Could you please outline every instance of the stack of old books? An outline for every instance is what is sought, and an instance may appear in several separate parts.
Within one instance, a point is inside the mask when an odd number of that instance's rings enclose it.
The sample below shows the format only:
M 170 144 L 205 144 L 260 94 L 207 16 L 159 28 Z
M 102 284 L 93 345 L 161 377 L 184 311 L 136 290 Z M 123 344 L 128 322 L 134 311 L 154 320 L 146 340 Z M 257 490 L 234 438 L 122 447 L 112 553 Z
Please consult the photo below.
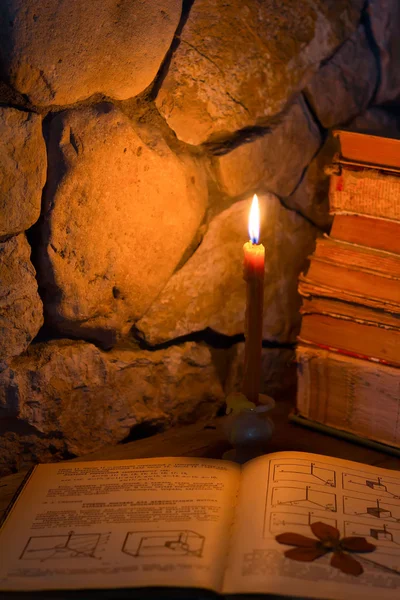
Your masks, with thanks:
M 336 135 L 340 143 L 340 150 L 330 171 L 330 209 L 334 217 L 331 234 L 318 240 L 307 272 L 300 277 L 299 290 L 303 298 L 302 323 L 297 351 L 298 377 L 297 415 L 306 422 L 346 436 L 357 436 L 360 441 L 371 440 L 400 448 L 400 140 L 343 131 L 337 131 Z

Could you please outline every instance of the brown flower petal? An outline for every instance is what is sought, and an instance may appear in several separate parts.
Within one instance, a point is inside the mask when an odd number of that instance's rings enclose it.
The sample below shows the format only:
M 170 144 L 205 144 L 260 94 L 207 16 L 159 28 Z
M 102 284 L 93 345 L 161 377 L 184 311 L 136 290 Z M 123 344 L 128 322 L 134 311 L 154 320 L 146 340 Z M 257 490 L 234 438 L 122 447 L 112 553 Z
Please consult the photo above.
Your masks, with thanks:
M 355 559 L 350 555 L 339 551 L 333 553 L 330 563 L 332 566 L 340 570 L 344 573 L 349 575 L 358 576 L 363 573 L 363 568 L 361 564 Z
M 315 522 L 310 525 L 313 533 L 319 540 L 324 541 L 337 541 L 340 537 L 340 533 L 338 529 L 325 523 L 321 522 Z
M 340 544 L 343 549 L 352 552 L 364 553 L 365 552 L 371 552 L 375 550 L 376 546 L 370 543 L 363 537 L 359 537 L 353 536 L 355 537 L 346 537 L 341 540 Z
M 309 548 L 301 547 L 303 548 L 297 547 L 299 548 L 293 548 L 285 551 L 284 555 L 288 558 L 298 561 L 306 562 L 310 562 L 324 555 L 327 552 L 321 547 L 313 547 L 315 548 L 307 547 Z
M 275 537 L 276 541 L 282 544 L 292 545 L 298 547 L 316 547 L 317 544 L 317 540 L 310 538 L 304 536 L 296 533 L 282 533 Z

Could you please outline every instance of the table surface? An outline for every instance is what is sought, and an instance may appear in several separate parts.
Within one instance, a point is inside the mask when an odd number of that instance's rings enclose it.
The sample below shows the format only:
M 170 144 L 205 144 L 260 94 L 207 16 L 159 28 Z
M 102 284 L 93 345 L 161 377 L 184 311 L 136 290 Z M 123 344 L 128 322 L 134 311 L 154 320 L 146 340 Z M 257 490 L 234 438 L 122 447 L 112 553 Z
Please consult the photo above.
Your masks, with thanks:
M 141 458 L 164 456 L 186 456 L 218 458 L 230 447 L 224 436 L 224 422 L 226 418 L 222 417 L 188 426 L 172 428 L 165 432 L 148 438 L 111 447 L 106 447 L 97 452 L 72 460 L 97 460 Z M 269 452 L 286 451 L 302 451 L 316 453 L 396 470 L 400 470 L 400 459 L 375 450 L 316 432 L 288 422 L 288 416 L 293 404 L 288 401 L 280 401 L 270 414 L 275 424 L 275 431 L 269 447 Z M 26 471 L 0 478 L 0 519 L 25 477 Z

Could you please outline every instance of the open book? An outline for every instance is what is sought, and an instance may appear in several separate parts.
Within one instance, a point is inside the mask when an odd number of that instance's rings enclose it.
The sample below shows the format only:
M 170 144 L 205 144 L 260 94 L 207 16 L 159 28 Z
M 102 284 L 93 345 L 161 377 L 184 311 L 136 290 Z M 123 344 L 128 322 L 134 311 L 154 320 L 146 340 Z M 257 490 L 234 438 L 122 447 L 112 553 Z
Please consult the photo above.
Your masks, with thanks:
M 225 594 L 260 593 L 334 599 L 399 598 L 400 589 L 400 529 L 400 473 L 312 454 L 281 452 L 254 459 L 242 467 L 226 461 L 189 458 L 168 458 L 40 465 L 33 470 L 7 516 L 0 532 L 0 591 L 141 588 L 159 586 L 202 588 Z M 297 562 L 284 556 L 289 547 L 276 542 L 275 536 L 289 531 L 314 538 L 310 525 L 320 521 L 338 529 L 343 537 L 362 536 L 376 545 L 376 550 L 368 555 L 355 555 L 365 570 L 361 576 L 347 575 L 330 565 L 330 554 L 325 555 L 312 562 Z

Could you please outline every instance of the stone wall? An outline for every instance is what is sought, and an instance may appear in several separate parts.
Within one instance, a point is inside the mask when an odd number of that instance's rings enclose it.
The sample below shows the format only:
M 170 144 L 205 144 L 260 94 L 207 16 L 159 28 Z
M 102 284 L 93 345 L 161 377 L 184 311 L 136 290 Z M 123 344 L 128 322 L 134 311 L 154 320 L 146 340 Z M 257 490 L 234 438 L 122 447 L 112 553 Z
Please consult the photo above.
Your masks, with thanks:
M 222 405 L 225 394 L 241 385 L 245 290 L 241 275 L 242 246 L 246 239 L 249 199 L 254 192 L 259 193 L 263 214 L 262 240 L 266 249 L 263 391 L 278 397 L 294 388 L 293 350 L 299 328 L 297 281 L 319 234 L 330 229 L 324 168 L 333 155 L 331 128 L 341 126 L 379 133 L 400 134 L 398 111 L 400 103 L 400 6 L 398 0 L 227 0 L 103 0 L 100 4 L 79 0 L 2 0 L 0 11 L 0 167 L 0 474 L 40 460 L 56 460 L 89 452 L 103 445 L 215 414 Z

